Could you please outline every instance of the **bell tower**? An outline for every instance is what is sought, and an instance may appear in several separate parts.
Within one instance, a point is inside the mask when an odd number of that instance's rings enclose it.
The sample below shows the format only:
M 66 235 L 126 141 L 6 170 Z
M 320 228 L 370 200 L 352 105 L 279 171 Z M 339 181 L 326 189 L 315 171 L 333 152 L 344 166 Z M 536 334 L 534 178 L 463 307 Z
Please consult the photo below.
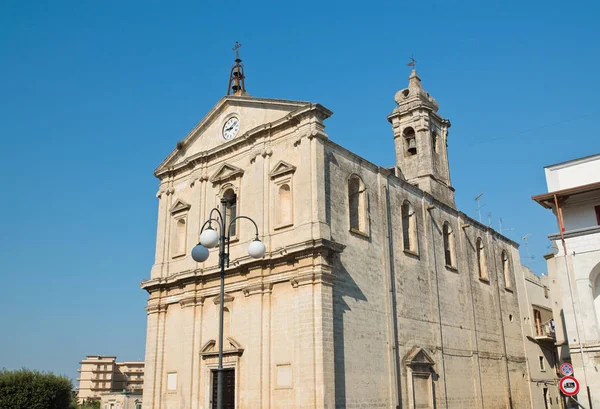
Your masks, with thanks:
M 397 92 L 395 96 L 396 107 L 388 117 L 393 129 L 396 155 L 396 165 L 400 170 L 402 178 L 434 196 L 437 199 L 450 206 L 455 208 L 454 189 L 451 185 L 448 159 L 447 146 L 448 129 L 451 125 L 449 120 L 443 118 L 437 113 L 439 106 L 436 100 L 422 88 L 421 81 L 414 68 L 409 77 L 408 87 Z M 414 61 L 408 65 L 415 65 Z

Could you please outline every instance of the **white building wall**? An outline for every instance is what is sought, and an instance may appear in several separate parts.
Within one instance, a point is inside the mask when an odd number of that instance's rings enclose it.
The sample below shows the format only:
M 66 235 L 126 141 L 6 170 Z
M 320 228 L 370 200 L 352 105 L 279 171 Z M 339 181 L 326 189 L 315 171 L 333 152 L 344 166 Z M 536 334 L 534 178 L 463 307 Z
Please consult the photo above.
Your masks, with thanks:
M 598 182 L 600 177 L 600 154 L 598 154 L 571 161 L 549 166 L 545 168 L 548 191 L 551 192 Z
M 560 300 L 555 307 L 555 316 L 562 318 L 564 322 L 556 323 L 560 334 L 557 340 L 563 359 L 565 355 L 564 348 L 568 346 L 576 377 L 580 382 L 582 387 L 579 399 L 585 406 L 588 402 L 588 387 L 590 391 L 593 407 L 600 407 L 600 291 L 598 278 L 600 274 L 600 227 L 596 215 L 595 207 L 600 205 L 600 190 L 596 189 L 585 193 L 566 195 L 559 195 L 564 225 L 565 252 L 560 232 L 552 234 L 548 237 L 553 241 L 554 255 L 548 258 L 548 270 L 552 275 L 552 287 L 560 290 Z M 549 193 L 600 182 L 600 154 L 550 166 L 545 169 Z

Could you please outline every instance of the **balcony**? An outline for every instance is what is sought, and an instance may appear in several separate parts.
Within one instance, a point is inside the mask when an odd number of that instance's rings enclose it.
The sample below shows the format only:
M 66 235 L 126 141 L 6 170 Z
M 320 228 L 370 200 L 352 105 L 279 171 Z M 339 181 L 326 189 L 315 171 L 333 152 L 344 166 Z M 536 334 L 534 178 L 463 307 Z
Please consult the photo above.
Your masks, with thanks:
M 550 319 L 544 323 L 535 325 L 535 333 L 534 337 L 537 341 L 542 342 L 550 342 L 554 343 L 556 338 L 554 324 L 554 320 Z

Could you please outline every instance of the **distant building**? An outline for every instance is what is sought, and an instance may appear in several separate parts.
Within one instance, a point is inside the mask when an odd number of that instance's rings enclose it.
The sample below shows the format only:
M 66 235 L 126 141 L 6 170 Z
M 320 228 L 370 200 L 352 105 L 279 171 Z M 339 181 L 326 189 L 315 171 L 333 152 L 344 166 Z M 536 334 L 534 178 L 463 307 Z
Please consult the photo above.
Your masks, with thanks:
M 129 392 L 142 392 L 144 373 L 144 362 L 117 362 L 115 356 L 108 356 L 90 355 L 80 362 L 81 368 L 77 371 L 81 373 L 77 379 L 79 381 L 78 392 L 78 399 L 81 403 L 86 400 L 99 400 L 104 393 L 128 391 Z
M 129 392 L 119 392 L 103 393 L 101 396 L 100 405 L 100 409 L 142 409 L 142 392 L 140 389 L 139 391 Z
M 551 288 L 556 295 L 555 316 L 564 322 L 557 322 L 557 343 L 561 360 L 572 360 L 575 374 L 581 385 L 579 400 L 586 406 L 600 407 L 600 154 L 589 156 L 545 167 L 546 180 L 549 192 L 532 198 L 545 208 L 552 210 L 557 219 L 558 232 L 549 235 L 553 248 L 553 254 L 546 256 Z
M 559 408 L 560 393 L 558 387 L 558 379 L 556 367 L 557 355 L 555 344 L 555 329 L 549 280 L 547 275 L 537 276 L 528 268 L 522 265 L 523 280 L 518 284 L 524 343 L 529 369 L 529 376 L 532 404 L 533 409 Z M 515 319 L 510 315 L 508 320 Z

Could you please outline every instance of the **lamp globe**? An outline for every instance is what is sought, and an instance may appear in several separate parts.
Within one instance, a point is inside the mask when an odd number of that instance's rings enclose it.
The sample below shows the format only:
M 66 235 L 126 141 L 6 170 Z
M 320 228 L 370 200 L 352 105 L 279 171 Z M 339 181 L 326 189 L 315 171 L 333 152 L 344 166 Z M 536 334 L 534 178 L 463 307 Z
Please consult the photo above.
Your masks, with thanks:
M 217 231 L 209 227 L 202 232 L 200 236 L 200 242 L 204 247 L 209 248 L 213 248 L 217 245 L 219 241 L 219 237 Z
M 265 246 L 260 240 L 256 239 L 249 244 L 248 249 L 248 253 L 251 257 L 255 258 L 259 258 L 263 257 L 266 251 L 266 247 Z
M 192 250 L 191 254 L 194 261 L 199 262 L 203 262 L 207 260 L 209 256 L 209 250 L 201 244 L 197 244 Z

